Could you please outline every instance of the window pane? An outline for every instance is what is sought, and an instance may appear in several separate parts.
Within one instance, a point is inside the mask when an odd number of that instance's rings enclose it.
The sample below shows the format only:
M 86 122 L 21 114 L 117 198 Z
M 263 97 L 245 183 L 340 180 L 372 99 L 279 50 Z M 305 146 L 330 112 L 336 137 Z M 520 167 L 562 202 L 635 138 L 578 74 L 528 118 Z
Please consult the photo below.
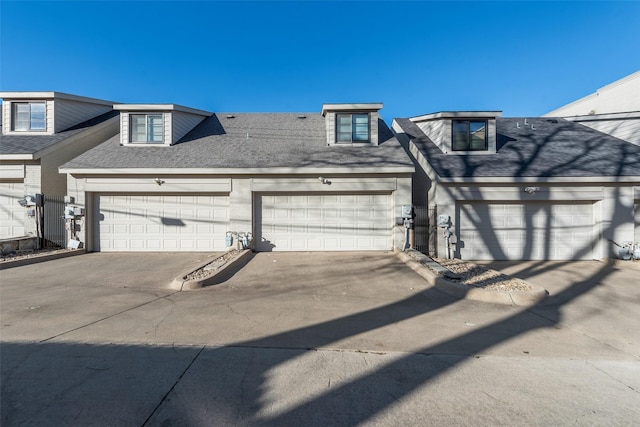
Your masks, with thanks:
M 337 141 L 342 142 L 351 142 L 351 115 L 338 114 L 337 117 Z
M 148 115 L 148 142 L 163 142 L 163 124 L 162 115 Z
M 130 117 L 130 126 L 131 142 L 146 142 L 146 119 L 145 115 L 141 115 L 137 114 L 136 115 L 132 114 Z
M 19 104 L 15 104 L 15 108 L 14 113 L 15 114 L 14 121 L 14 130 L 29 130 L 29 105 L 25 103 L 21 103 Z
M 486 130 L 486 122 L 470 122 L 469 126 L 470 128 L 470 149 L 475 150 L 483 150 L 487 149 Z
M 353 141 L 369 141 L 369 119 L 368 115 L 364 114 L 360 114 L 356 115 L 353 115 Z
M 467 128 L 468 122 L 464 121 L 458 121 L 454 120 L 452 123 L 452 150 L 468 150 L 468 139 Z
M 31 114 L 30 119 L 30 129 L 35 130 L 46 130 L 45 115 L 45 103 L 33 103 L 29 105 Z

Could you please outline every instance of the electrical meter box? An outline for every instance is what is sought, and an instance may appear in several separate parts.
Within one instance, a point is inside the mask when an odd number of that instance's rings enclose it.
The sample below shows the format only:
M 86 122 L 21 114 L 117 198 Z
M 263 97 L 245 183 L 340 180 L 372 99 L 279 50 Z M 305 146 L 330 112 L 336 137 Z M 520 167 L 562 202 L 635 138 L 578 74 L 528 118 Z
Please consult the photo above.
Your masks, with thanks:
M 412 205 L 402 205 L 402 211 L 401 215 L 403 219 L 404 218 L 411 219 L 415 217 L 414 208 Z
M 445 214 L 442 214 L 438 215 L 438 227 L 443 228 L 449 227 L 450 223 L 450 216 Z
M 24 207 L 41 206 L 43 205 L 43 199 L 42 194 L 34 194 L 30 195 L 25 195 L 23 199 L 17 200 L 19 204 Z

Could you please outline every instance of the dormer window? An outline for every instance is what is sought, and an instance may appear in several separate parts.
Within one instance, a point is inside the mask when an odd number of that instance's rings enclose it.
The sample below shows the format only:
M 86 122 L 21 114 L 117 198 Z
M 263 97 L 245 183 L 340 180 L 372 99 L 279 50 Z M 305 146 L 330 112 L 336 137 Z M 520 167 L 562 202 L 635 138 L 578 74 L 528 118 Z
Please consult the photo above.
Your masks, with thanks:
M 336 143 L 370 142 L 370 137 L 369 114 L 364 113 L 362 114 L 357 113 L 349 114 L 338 113 L 336 116 L 337 125 L 336 126 Z
M 17 102 L 13 104 L 13 131 L 46 131 L 46 106 L 45 102 Z
M 130 143 L 155 143 L 162 144 L 164 140 L 164 135 L 163 114 L 130 114 Z
M 488 151 L 487 126 L 487 121 L 481 120 L 452 120 L 452 151 Z

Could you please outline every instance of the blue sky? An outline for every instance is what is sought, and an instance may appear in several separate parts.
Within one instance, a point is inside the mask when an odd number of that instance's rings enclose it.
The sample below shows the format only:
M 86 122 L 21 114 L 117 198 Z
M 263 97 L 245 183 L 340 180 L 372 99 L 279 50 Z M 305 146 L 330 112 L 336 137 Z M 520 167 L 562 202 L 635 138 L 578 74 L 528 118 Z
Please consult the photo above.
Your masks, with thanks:
M 640 1 L 493 2 L 370 1 L 234 1 L 137 1 L 129 2 L 107 1 L 0 1 L 0 91 L 31 90 L 57 91 L 127 103 L 174 103 L 215 112 L 319 112 L 323 103 L 358 102 L 384 102 L 381 114 L 388 123 L 395 117 L 407 117 L 446 110 L 502 110 L 505 116 L 535 116 L 550 111 L 640 69 Z

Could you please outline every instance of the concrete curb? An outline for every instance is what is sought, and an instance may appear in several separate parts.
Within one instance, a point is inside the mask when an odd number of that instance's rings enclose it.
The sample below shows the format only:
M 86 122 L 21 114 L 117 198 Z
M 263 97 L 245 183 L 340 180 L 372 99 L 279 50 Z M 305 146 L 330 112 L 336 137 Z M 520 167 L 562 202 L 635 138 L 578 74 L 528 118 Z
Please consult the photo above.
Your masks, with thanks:
M 184 279 L 187 275 L 212 262 L 209 261 L 199 267 L 190 269 L 176 278 L 170 283 L 169 287 L 179 291 L 200 289 L 204 287 L 219 284 L 229 279 L 234 275 L 252 259 L 254 255 L 252 251 L 247 249 L 240 252 L 236 257 L 229 261 L 213 273 L 206 277 L 201 279 L 189 280 Z
M 438 276 L 425 266 L 406 253 L 396 250 L 395 253 L 401 260 L 417 273 L 424 278 L 437 289 L 443 292 L 456 297 L 472 300 L 506 305 L 529 306 L 535 305 L 546 297 L 547 293 L 545 288 L 526 282 L 533 289 L 530 291 L 502 291 L 471 287 L 450 281 Z
M 69 251 L 52 254 L 45 255 L 19 259 L 14 261 L 5 261 L 0 263 L 0 270 L 27 265 L 63 258 L 80 255 L 87 253 L 85 249 L 78 249 Z

